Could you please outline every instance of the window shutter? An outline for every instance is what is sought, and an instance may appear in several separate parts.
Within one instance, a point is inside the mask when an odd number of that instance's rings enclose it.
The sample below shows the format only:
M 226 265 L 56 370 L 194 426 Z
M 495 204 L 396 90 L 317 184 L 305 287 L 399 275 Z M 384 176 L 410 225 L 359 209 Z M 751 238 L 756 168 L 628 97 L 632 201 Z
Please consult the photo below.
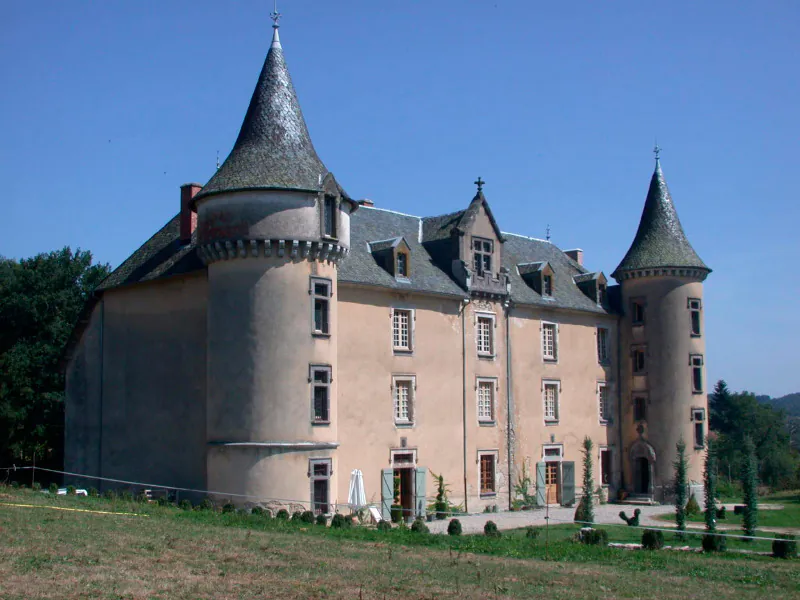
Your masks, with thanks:
M 425 517 L 427 504 L 426 501 L 426 484 L 428 472 L 428 469 L 424 467 L 417 467 L 415 470 L 415 516 Z
M 546 501 L 545 492 L 545 477 L 546 463 L 542 462 L 536 464 L 536 504 L 541 507 L 545 506 Z
M 562 476 L 561 505 L 570 505 L 574 503 L 575 499 L 575 462 L 562 462 Z
M 381 515 L 384 520 L 390 521 L 391 517 L 391 507 L 394 496 L 394 472 L 392 468 L 387 468 L 381 470 Z

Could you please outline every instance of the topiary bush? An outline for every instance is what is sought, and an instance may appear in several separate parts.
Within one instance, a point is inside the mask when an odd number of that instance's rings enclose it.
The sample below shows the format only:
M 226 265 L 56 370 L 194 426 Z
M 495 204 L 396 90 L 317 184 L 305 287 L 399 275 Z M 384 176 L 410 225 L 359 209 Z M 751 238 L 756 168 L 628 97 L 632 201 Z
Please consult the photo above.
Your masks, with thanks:
M 686 505 L 685 511 L 687 516 L 692 516 L 700 514 L 701 510 L 693 492 L 690 496 L 688 501 Z
M 276 515 L 276 519 L 279 520 L 284 521 L 288 521 L 290 517 L 288 510 L 284 509 L 280 509 L 277 513 Z
M 485 523 L 484 528 L 484 535 L 488 537 L 493 537 L 497 538 L 501 537 L 501 533 L 498 529 L 496 523 L 490 520 Z
M 133 493 L 129 490 L 123 490 L 119 495 L 119 499 L 123 501 L 130 502 L 132 502 L 134 499 Z
M 323 527 L 327 526 L 327 519 L 325 515 L 321 514 L 316 516 L 316 525 L 323 526 Z
M 704 551 L 709 552 L 722 552 L 726 550 L 726 539 L 723 535 L 704 534 L 702 540 L 702 546 Z
M 722 519 L 722 520 L 726 519 L 726 508 L 724 505 L 717 508 L 716 515 L 717 519 Z
M 652 550 L 661 550 L 664 546 L 664 537 L 662 531 L 648 529 L 643 532 L 641 541 L 643 549 Z
M 205 498 L 196 509 L 201 510 L 213 511 L 214 509 L 214 505 L 212 501 L 208 498 Z
M 227 514 L 235 512 L 235 506 L 231 503 L 225 503 L 222 508 L 222 513 Z
M 302 511 L 294 511 L 292 514 L 291 521 L 295 523 L 297 523 L 301 522 L 302 518 Z
M 32 485 L 32 490 L 35 491 L 41 491 L 41 483 L 37 482 L 34 482 Z
M 331 521 L 331 528 L 336 529 L 342 529 L 347 527 L 347 523 L 344 516 L 338 513 L 335 513 Z
M 619 512 L 619 517 L 626 522 L 628 526 L 632 526 L 634 527 L 639 526 L 639 521 L 641 510 L 637 508 L 634 511 L 633 516 L 629 518 L 624 511 Z
M 313 524 L 315 521 L 315 516 L 313 512 L 309 510 L 310 511 L 304 511 L 301 516 L 300 519 L 303 523 L 309 524 Z
M 349 528 L 354 526 L 355 520 L 353 515 L 345 515 L 344 519 L 345 521 L 345 527 Z
M 462 535 L 462 526 L 459 520 L 454 518 L 449 521 L 447 531 L 448 535 L 453 536 L 458 536 Z
M 262 507 L 258 506 L 253 506 L 251 509 L 250 514 L 251 516 L 255 516 L 260 517 L 264 515 L 264 510 Z
M 581 543 L 591 545 L 608 546 L 608 535 L 606 530 L 602 529 L 585 528 L 580 530 L 579 537 Z
M 378 522 L 377 526 L 377 530 L 382 532 L 386 532 L 391 531 L 392 527 L 390 522 L 385 520 L 382 520 Z
M 96 488 L 92 487 L 91 486 L 88 490 L 88 496 L 91 497 L 95 498 L 99 497 L 99 492 Z
M 51 483 L 48 488 L 49 493 L 55 495 L 57 495 L 58 491 L 58 485 L 55 483 Z
M 539 537 L 540 533 L 540 528 L 538 528 L 533 526 L 530 526 L 526 527 L 526 538 L 531 539 L 536 539 Z
M 74 496 L 76 492 L 76 490 L 75 486 L 71 485 L 68 485 L 66 489 L 66 494 L 72 496 Z
M 108 500 L 115 500 L 117 496 L 115 490 L 111 489 L 104 491 L 103 497 Z
M 187 499 L 182 499 L 178 506 L 181 510 L 190 511 L 193 509 L 191 501 Z
M 403 511 L 402 506 L 397 504 L 392 504 L 390 511 L 391 521 L 394 523 L 399 523 L 402 521 Z
M 779 538 L 772 541 L 772 548 L 773 556 L 777 558 L 784 558 L 786 559 L 798 557 L 798 548 L 796 538 L 794 535 L 784 534 L 778 534 L 774 537 Z
M 429 529 L 425 523 L 422 517 L 417 517 L 412 524 L 411 531 L 417 533 L 429 533 Z

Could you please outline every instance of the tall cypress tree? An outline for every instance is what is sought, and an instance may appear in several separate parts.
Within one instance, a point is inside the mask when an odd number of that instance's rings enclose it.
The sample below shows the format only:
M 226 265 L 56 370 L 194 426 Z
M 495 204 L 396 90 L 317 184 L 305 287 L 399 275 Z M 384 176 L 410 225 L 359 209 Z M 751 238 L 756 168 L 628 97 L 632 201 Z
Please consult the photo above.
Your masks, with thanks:
M 758 518 L 757 497 L 757 463 L 755 446 L 751 438 L 748 435 L 744 440 L 743 448 L 744 456 L 741 478 L 743 490 L 744 507 L 743 522 L 743 529 L 746 536 L 754 536 L 756 531 Z
M 685 511 L 687 500 L 687 478 L 688 462 L 686 456 L 686 446 L 682 436 L 676 445 L 677 457 L 674 464 L 675 472 L 674 492 L 675 502 L 676 523 L 679 539 L 683 539 L 686 526 L 686 511 Z
M 584 448 L 583 453 L 583 489 L 581 501 L 583 508 L 583 512 L 584 520 L 590 523 L 594 523 L 594 517 L 592 495 L 594 486 L 593 482 L 592 455 L 593 444 L 590 438 L 586 436 L 583 443 Z
M 705 515 L 706 531 L 710 533 L 716 532 L 716 516 L 717 510 L 715 501 L 716 493 L 716 479 L 717 475 L 716 470 L 716 455 L 710 439 L 707 442 L 707 447 L 704 480 L 705 502 Z

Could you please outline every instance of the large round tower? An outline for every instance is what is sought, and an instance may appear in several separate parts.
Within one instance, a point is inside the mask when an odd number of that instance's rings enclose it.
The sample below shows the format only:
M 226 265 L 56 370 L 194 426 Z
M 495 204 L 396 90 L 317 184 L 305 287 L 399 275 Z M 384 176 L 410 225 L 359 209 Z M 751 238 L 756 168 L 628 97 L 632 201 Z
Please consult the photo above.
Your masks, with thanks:
M 320 160 L 312 144 L 284 58 L 276 22 L 272 42 L 233 150 L 219 169 L 194 199 L 198 216 L 198 248 L 208 270 L 207 425 L 207 488 L 238 504 L 270 501 L 315 503 L 315 510 L 328 512 L 335 486 L 332 459 L 338 445 L 336 416 L 337 354 L 337 264 L 349 248 L 349 215 L 355 206 Z
M 613 274 L 621 286 L 623 316 L 621 327 L 622 458 L 626 492 L 632 495 L 662 501 L 669 498 L 674 477 L 673 465 L 679 440 L 684 439 L 689 461 L 688 477 L 691 485 L 701 485 L 708 417 L 703 308 L 703 282 L 711 271 L 695 252 L 684 233 L 657 158 L 637 234 L 627 254 Z

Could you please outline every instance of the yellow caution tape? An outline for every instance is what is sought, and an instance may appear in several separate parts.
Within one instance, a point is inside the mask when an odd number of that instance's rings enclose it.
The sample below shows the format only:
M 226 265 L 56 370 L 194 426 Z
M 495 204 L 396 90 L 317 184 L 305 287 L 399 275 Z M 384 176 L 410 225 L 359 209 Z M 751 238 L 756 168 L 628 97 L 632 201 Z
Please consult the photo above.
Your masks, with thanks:
M 97 514 L 127 516 L 148 517 L 149 515 L 134 513 L 130 513 L 106 511 L 61 507 L 45 505 L 34 505 L 26 504 L 6 503 L 0 502 L 0 505 L 16 507 L 35 508 L 44 508 L 56 510 Z

